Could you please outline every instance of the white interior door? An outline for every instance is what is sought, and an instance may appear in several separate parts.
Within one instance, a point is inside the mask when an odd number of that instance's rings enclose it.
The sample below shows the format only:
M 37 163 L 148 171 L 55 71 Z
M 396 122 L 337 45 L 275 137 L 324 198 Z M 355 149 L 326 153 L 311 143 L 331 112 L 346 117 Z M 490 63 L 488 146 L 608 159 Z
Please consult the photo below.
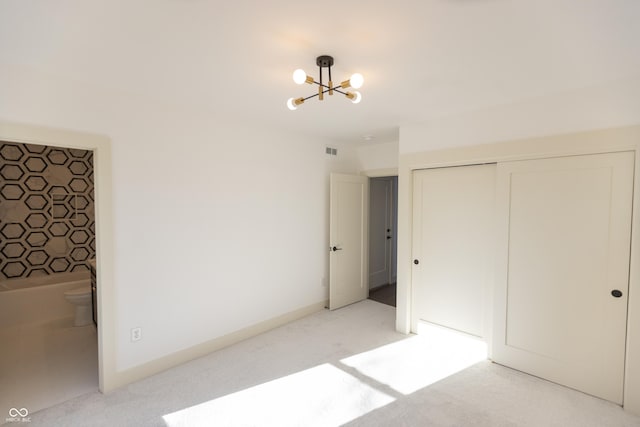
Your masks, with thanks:
M 388 177 L 370 179 L 369 184 L 370 195 L 369 224 L 369 289 L 371 289 L 391 283 L 393 239 L 395 232 L 393 221 L 393 178 Z
M 493 351 L 492 358 L 497 362 L 620 404 L 622 400 L 625 348 L 633 173 L 633 153 L 614 153 L 502 163 L 498 165 L 497 183 L 498 238 Z
M 418 332 L 418 321 L 426 321 L 481 337 L 487 336 L 489 310 L 487 306 L 490 301 L 490 282 L 493 272 L 493 254 L 495 194 L 495 164 L 490 164 L 415 171 L 413 185 L 413 231 L 412 306 L 411 315 L 413 332 Z
M 368 231 L 367 216 L 369 204 L 368 199 L 368 177 L 339 174 L 331 174 L 330 181 L 330 293 L 329 309 L 333 310 L 359 301 L 368 297 L 368 280 L 367 267 L 368 251 L 367 240 Z

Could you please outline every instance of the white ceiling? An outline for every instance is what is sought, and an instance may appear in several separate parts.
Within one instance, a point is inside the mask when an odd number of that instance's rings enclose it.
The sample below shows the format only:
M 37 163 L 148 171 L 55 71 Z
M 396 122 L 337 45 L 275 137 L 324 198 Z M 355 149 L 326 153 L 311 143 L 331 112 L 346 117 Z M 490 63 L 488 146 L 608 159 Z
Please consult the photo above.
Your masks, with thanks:
M 236 0 L 227 2 L 208 0 L 3 0 L 0 4 L 0 62 L 39 69 L 91 85 L 206 112 L 216 119 L 278 127 L 344 142 L 360 143 L 363 135 L 374 135 L 377 142 L 397 140 L 399 126 L 594 86 L 640 73 L 640 0 L 351 0 L 335 1 Z M 362 103 L 355 105 L 340 97 L 309 101 L 292 113 L 284 104 L 289 97 L 309 96 L 315 88 L 295 85 L 290 75 L 297 67 L 317 77 L 316 55 L 334 55 L 333 80 L 339 81 L 358 71 L 365 75 Z

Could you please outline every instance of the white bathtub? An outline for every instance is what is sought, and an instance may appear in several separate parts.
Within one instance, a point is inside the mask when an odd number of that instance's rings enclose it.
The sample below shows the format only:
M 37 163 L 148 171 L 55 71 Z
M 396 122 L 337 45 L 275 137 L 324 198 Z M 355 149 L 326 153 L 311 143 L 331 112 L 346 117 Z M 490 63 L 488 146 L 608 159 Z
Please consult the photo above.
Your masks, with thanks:
M 65 273 L 21 279 L 12 279 L 0 281 L 0 327 L 12 326 L 19 324 L 41 322 L 66 317 L 73 317 L 75 307 L 64 299 L 64 291 L 84 287 L 90 289 L 90 271 Z

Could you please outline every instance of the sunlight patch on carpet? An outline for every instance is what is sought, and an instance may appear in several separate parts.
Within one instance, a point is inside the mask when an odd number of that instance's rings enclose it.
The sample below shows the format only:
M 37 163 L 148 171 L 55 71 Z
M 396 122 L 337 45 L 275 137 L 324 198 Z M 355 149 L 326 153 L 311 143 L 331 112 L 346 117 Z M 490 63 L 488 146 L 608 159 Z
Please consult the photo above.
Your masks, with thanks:
M 221 425 L 219 426 L 317 426 L 340 425 L 355 419 L 369 412 L 393 402 L 394 398 L 377 390 L 330 364 L 324 364 L 312 368 L 178 411 L 162 416 L 168 427 Z
M 487 344 L 478 338 L 445 328 L 421 322 L 419 329 L 419 334 L 398 342 L 340 360 L 346 365 L 356 369 L 361 373 L 403 394 L 407 395 L 467 368 L 487 358 Z

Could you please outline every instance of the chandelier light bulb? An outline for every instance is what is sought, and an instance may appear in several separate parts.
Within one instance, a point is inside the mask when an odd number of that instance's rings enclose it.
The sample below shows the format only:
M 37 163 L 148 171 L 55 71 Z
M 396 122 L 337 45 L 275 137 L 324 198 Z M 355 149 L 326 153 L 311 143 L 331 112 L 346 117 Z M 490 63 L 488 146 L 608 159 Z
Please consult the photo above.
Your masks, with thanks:
M 300 85 L 305 83 L 307 79 L 307 75 L 305 71 L 301 69 L 296 69 L 293 74 L 293 79 L 295 83 Z
M 304 103 L 305 99 L 302 97 L 294 99 L 295 98 L 290 98 L 287 102 L 287 107 L 291 110 L 296 110 L 298 106 Z
M 354 73 L 350 78 L 350 86 L 354 88 L 354 89 L 358 89 L 363 86 L 364 80 L 362 74 L 358 73 Z
M 360 102 L 362 98 L 362 96 L 360 92 L 358 91 L 354 91 L 353 93 L 355 96 L 353 100 L 352 98 L 352 103 L 356 104 Z

